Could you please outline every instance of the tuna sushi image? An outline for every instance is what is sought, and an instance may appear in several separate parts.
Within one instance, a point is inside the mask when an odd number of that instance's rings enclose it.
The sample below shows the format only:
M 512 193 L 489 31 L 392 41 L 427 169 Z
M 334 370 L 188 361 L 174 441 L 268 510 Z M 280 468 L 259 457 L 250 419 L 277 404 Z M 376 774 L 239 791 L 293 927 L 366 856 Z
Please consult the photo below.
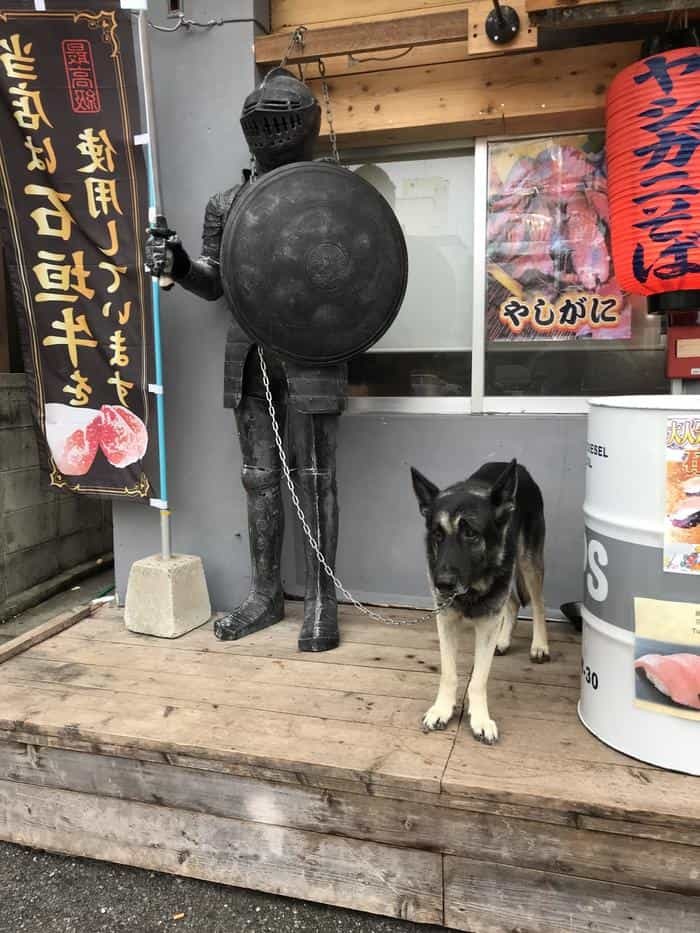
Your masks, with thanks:
M 694 709 L 700 710 L 700 655 L 684 653 L 670 655 L 648 654 L 635 661 L 635 668 L 644 673 L 649 681 L 657 690 L 677 704 Z
M 675 527 L 687 529 L 692 528 L 700 524 L 700 494 L 693 496 L 687 496 L 673 513 L 669 516 L 671 522 Z

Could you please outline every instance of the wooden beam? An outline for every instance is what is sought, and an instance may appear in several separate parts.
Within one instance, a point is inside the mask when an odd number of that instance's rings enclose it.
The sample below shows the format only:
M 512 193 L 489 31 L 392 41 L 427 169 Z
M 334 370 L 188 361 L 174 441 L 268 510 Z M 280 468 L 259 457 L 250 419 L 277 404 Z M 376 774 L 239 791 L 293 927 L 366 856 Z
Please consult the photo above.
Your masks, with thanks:
M 295 45 L 288 58 L 289 63 L 306 62 L 332 55 L 343 55 L 376 51 L 384 51 L 467 39 L 467 14 L 466 9 L 422 15 L 402 17 L 373 23 L 360 23 L 310 29 L 305 33 L 302 49 Z M 290 41 L 290 33 L 284 32 L 259 37 L 255 44 L 256 63 L 262 67 L 279 63 L 287 52 Z
M 580 0 L 576 3 L 553 0 L 526 0 L 527 11 L 531 15 L 533 23 L 541 27 L 554 28 L 580 28 L 601 26 L 631 21 L 635 23 L 661 21 L 666 21 L 670 13 L 691 11 L 700 9 L 700 0 Z
M 67 611 L 23 634 L 11 639 L 0 647 L 0 664 L 22 653 L 32 647 L 52 637 L 91 615 L 92 611 L 91 606 L 89 605 L 77 610 Z
M 503 133 L 520 133 L 588 128 L 603 124 L 606 89 L 613 77 L 623 68 L 639 57 L 639 42 L 613 44 L 550 52 L 480 59 L 353 77 L 334 78 L 329 82 L 332 111 L 336 130 L 342 144 L 349 146 L 446 139 Z M 328 134 L 325 122 L 321 133 Z
M 366 22 L 386 18 L 446 10 L 458 6 L 465 7 L 471 0 L 272 0 L 271 7 L 272 30 L 276 32 L 285 30 L 290 31 L 302 24 L 310 25 Z

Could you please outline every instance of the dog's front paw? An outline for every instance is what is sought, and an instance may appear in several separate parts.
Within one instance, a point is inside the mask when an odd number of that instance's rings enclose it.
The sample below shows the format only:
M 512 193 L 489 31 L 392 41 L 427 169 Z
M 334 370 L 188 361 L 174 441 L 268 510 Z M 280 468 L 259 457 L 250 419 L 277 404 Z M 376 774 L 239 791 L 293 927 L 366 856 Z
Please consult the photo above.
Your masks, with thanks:
M 535 663 L 545 663 L 551 660 L 548 645 L 537 645 L 533 643 L 530 650 L 530 659 Z
M 498 741 L 499 736 L 497 724 L 485 714 L 484 716 L 478 715 L 470 715 L 470 726 L 473 734 L 476 739 L 488 745 L 492 745 Z
M 453 715 L 454 711 L 454 706 L 448 707 L 440 705 L 436 703 L 427 711 L 422 720 L 422 727 L 424 732 L 444 730 L 447 726 Z

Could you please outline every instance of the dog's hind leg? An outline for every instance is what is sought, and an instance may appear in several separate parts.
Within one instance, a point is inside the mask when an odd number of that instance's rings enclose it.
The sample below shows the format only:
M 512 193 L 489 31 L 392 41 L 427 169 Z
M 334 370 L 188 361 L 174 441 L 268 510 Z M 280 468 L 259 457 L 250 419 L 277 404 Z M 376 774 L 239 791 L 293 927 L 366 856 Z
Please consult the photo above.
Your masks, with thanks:
M 495 650 L 495 655 L 504 655 L 509 649 L 511 645 L 512 636 L 517 620 L 520 605 L 519 600 L 515 593 L 511 593 L 509 598 L 505 605 Z
M 543 587 L 544 568 L 542 564 L 526 559 L 519 565 L 523 581 L 531 602 L 533 614 L 533 634 L 530 651 L 531 660 L 537 663 L 550 662 L 550 656 L 548 642 Z
M 441 660 L 441 673 L 438 693 L 433 705 L 425 714 L 422 721 L 424 731 L 432 731 L 445 729 L 453 715 L 456 703 L 458 682 L 456 661 L 457 657 L 457 643 L 458 639 L 457 626 L 461 615 L 453 609 L 447 609 L 440 612 L 437 617 L 437 622 Z
M 468 689 L 470 726 L 475 738 L 487 744 L 494 744 L 498 739 L 498 729 L 496 723 L 490 718 L 487 700 L 487 683 L 499 633 L 500 620 L 493 616 L 474 620 L 475 639 L 474 666 Z

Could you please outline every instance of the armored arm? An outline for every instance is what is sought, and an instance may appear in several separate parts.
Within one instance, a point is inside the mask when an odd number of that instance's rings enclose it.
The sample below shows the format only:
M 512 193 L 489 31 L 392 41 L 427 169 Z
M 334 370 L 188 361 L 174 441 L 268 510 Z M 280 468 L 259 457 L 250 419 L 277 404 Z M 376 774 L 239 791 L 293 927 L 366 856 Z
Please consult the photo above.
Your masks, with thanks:
M 201 256 L 193 261 L 183 250 L 181 256 L 176 255 L 172 273 L 172 277 L 184 288 L 202 298 L 210 301 L 218 299 L 223 293 L 219 265 L 219 252 L 224 223 L 226 214 L 222 211 L 222 195 L 216 195 L 209 200 L 206 208 L 203 227 Z
M 232 189 L 211 197 L 206 207 L 203 228 L 201 256 L 195 260 L 191 259 L 177 236 L 172 235 L 166 240 L 159 240 L 155 230 L 150 231 L 146 247 L 146 267 L 151 271 L 157 266 L 157 271 L 167 275 L 187 290 L 206 300 L 212 301 L 218 299 L 223 293 L 219 265 L 219 253 L 224 224 L 229 210 L 238 189 Z

